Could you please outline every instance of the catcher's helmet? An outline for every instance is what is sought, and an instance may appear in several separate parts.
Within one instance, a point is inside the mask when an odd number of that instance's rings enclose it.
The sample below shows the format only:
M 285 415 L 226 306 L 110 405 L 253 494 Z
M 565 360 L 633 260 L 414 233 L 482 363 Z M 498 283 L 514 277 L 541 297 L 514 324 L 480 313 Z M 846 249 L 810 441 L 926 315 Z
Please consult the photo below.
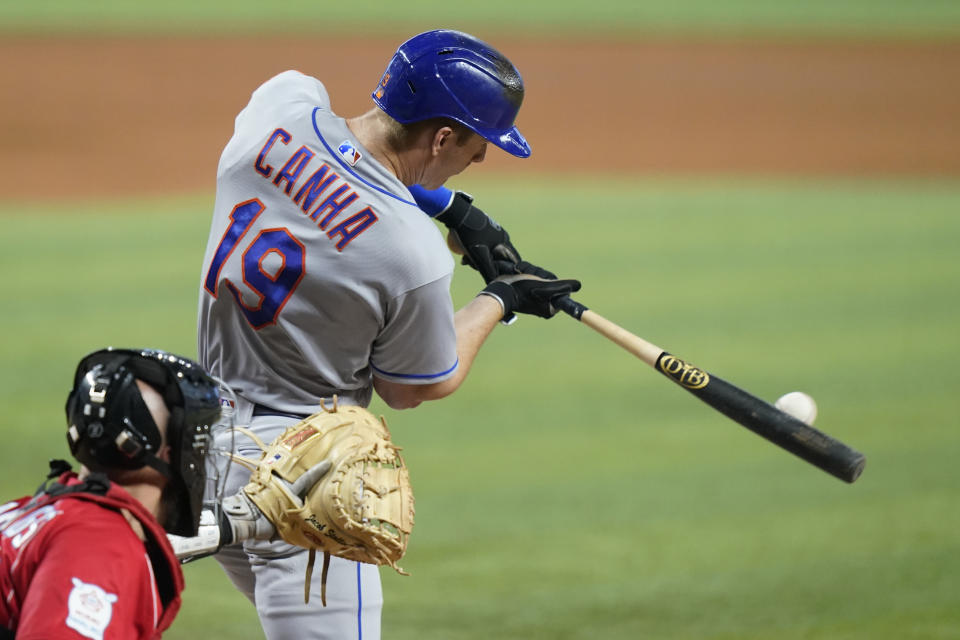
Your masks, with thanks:
M 93 470 L 134 469 L 151 466 L 170 478 L 177 501 L 163 524 L 168 532 L 184 536 L 196 536 L 206 479 L 205 459 L 210 445 L 210 430 L 220 417 L 219 386 L 198 364 L 190 360 L 158 350 L 109 349 L 92 352 L 82 359 L 77 368 L 73 386 L 66 403 L 69 447 L 75 458 Z M 141 395 L 135 379 L 148 383 L 161 395 L 170 413 L 166 434 L 172 461 L 168 464 L 156 457 L 161 441 L 161 434 Z
M 493 47 L 465 33 L 449 30 L 434 30 L 417 35 L 403 43 L 394 55 L 373 94 L 374 102 L 397 122 L 409 123 L 436 117 L 446 117 L 461 123 L 495 145 L 518 157 L 529 157 L 531 147 L 513 124 L 525 94 L 522 79 L 514 65 Z

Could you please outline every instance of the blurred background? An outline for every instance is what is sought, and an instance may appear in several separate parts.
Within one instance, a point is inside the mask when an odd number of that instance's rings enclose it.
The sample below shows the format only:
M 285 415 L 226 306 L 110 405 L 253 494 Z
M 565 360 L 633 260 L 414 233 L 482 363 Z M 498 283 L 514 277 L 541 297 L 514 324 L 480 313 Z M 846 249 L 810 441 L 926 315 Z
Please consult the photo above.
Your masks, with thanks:
M 960 345 L 960 3 L 952 1 L 610 0 L 453 3 L 430 0 L 414 2 L 168 2 L 43 0 L 0 4 L 0 269 L 6 284 L 0 327 L 0 406 L 4 406 L 1 493 L 10 498 L 35 491 L 51 457 L 67 457 L 63 404 L 80 356 L 106 345 L 160 347 L 194 357 L 199 272 L 213 201 L 217 158 L 251 92 L 271 75 L 294 67 L 325 82 L 337 112 L 349 117 L 372 107 L 370 93 L 397 45 L 413 34 L 440 26 L 468 31 L 498 47 L 520 68 L 528 92 L 517 122 L 534 149 L 526 161 L 496 152 L 448 185 L 474 193 L 480 206 L 504 224 L 526 258 L 584 282 L 580 300 L 614 322 L 771 402 L 790 390 L 806 390 L 820 403 L 817 426 L 867 454 L 867 469 L 855 485 L 845 485 L 725 419 L 570 318 L 526 319 L 495 331 L 464 388 L 447 400 L 400 413 L 375 402 L 407 455 L 417 495 L 417 524 L 402 577 L 384 570 L 384 638 L 782 638 L 791 639 L 960 638 L 960 420 L 957 415 Z M 167 638 L 262 638 L 255 612 L 209 559 L 186 566 L 185 605 Z M 476 273 L 459 267 L 453 293 L 459 307 L 482 287 Z

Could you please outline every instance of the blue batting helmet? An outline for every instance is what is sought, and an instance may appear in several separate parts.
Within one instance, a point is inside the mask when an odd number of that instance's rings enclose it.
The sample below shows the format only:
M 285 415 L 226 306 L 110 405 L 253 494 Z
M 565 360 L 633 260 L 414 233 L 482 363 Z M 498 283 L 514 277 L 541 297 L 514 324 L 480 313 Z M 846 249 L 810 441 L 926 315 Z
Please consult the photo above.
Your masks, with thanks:
M 530 146 L 514 124 L 524 93 L 522 78 L 514 65 L 493 47 L 465 33 L 449 30 L 434 30 L 417 35 L 403 43 L 396 51 L 372 96 L 377 106 L 398 122 L 409 123 L 436 117 L 446 117 L 461 123 L 495 145 L 518 157 L 528 157 L 531 152 Z

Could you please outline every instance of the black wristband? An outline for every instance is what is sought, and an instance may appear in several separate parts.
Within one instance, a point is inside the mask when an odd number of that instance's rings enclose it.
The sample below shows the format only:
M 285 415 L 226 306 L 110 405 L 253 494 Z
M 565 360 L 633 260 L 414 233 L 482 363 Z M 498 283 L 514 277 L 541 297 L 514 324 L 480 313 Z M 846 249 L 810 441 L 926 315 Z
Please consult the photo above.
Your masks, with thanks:
M 457 191 L 454 195 L 449 206 L 441 213 L 434 217 L 450 229 L 454 229 L 460 226 L 467 217 L 472 206 L 473 198 L 467 194 Z
M 512 315 L 516 304 L 516 295 L 512 286 L 502 281 L 493 281 L 486 286 L 480 293 L 494 297 L 501 302 L 504 310 L 503 317 L 508 318 Z

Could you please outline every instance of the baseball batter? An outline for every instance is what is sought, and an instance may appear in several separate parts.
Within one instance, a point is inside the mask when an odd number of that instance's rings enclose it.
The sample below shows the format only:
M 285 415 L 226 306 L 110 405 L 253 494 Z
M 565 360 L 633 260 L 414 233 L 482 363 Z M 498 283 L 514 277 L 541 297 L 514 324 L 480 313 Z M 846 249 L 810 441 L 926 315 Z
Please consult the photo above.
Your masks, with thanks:
M 374 390 L 391 408 L 407 408 L 452 394 L 464 380 L 481 345 L 499 321 L 521 312 L 550 318 L 556 311 L 550 301 L 580 288 L 576 280 L 560 280 L 520 259 L 504 230 L 475 208 L 468 197 L 441 188 L 447 179 L 484 158 L 489 142 L 521 158 L 531 149 L 513 124 L 523 96 L 523 84 L 514 66 L 495 49 L 471 36 L 453 31 L 433 31 L 418 35 L 401 45 L 373 93 L 375 109 L 348 120 L 334 114 L 322 82 L 296 71 L 282 72 L 255 90 L 239 117 L 218 166 L 216 203 L 202 273 L 199 307 L 199 355 L 204 366 L 227 382 L 238 395 L 236 418 L 267 442 L 336 395 L 341 403 L 367 406 Z M 281 542 L 249 541 L 242 546 L 228 547 L 216 556 L 233 582 L 256 606 L 267 638 L 379 638 L 382 597 L 377 567 L 333 558 L 327 580 L 327 607 L 315 599 L 303 604 L 306 552 Z M 417 206 L 418 200 L 448 226 L 470 262 L 491 282 L 479 295 L 455 314 L 449 292 L 454 263 L 436 223 Z M 237 452 L 254 457 L 260 452 L 246 438 L 236 437 Z M 248 474 L 239 468 L 225 491 L 232 494 L 246 482 Z

